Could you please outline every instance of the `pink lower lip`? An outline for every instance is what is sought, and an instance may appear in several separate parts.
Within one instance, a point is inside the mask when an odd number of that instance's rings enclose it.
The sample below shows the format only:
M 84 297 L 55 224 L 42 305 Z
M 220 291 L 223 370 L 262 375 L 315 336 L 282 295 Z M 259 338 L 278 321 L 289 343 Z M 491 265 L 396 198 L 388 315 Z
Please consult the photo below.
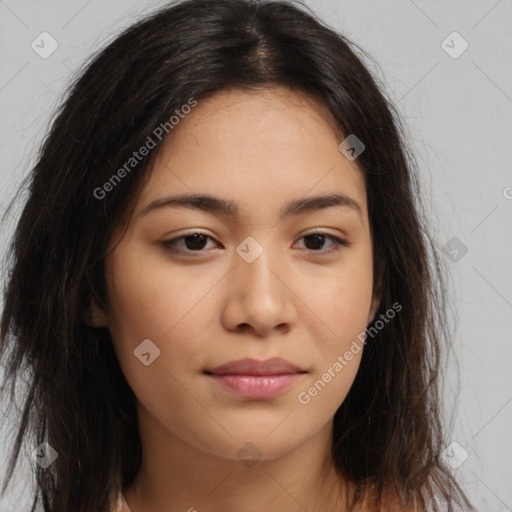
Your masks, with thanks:
M 249 398 L 259 399 L 270 398 L 275 396 L 294 383 L 302 374 L 300 373 L 294 373 L 292 374 L 266 375 L 214 375 L 208 375 L 220 384 L 239 395 Z

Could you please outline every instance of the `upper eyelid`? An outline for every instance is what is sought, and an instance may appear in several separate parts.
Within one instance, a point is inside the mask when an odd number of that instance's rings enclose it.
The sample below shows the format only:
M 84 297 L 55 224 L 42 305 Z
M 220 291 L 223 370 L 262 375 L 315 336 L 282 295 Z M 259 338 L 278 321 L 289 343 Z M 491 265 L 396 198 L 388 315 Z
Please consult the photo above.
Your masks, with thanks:
M 168 242 L 173 241 L 191 236 L 195 234 L 199 234 L 216 241 L 216 237 L 207 233 L 203 232 L 199 230 L 195 230 L 189 232 L 178 235 L 168 239 L 164 240 L 164 242 Z M 327 236 L 331 236 L 345 241 L 348 243 L 348 240 L 346 240 L 345 235 L 337 235 L 323 230 L 321 228 L 301 234 L 298 239 L 315 234 L 318 234 Z
M 304 233 L 298 237 L 299 240 L 305 237 L 310 236 L 316 234 L 323 235 L 337 245 L 344 246 L 342 245 L 348 246 L 352 244 L 344 236 L 340 236 L 324 231 L 321 229 L 317 229 L 312 231 Z M 199 230 L 195 230 L 187 233 L 182 234 L 172 238 L 164 240 L 162 243 L 167 246 L 171 247 L 171 242 L 177 242 L 192 235 L 197 234 L 202 235 L 213 240 L 218 243 L 214 236 L 210 235 Z M 199 254 L 204 250 L 198 251 L 176 249 L 179 251 L 191 253 L 195 252 Z M 329 251 L 312 251 L 320 253 Z

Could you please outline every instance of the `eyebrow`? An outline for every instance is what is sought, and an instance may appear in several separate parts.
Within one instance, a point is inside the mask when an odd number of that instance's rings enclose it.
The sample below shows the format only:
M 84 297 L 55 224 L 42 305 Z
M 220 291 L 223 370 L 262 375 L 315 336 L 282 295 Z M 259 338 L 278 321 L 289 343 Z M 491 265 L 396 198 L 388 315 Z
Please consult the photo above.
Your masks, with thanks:
M 153 211 L 166 207 L 183 207 L 226 216 L 231 217 L 236 217 L 239 213 L 239 208 L 238 204 L 232 201 L 219 198 L 210 195 L 194 194 L 186 194 L 182 195 L 175 195 L 161 198 L 153 201 L 142 210 L 139 215 L 143 216 Z M 333 207 L 344 207 L 352 210 L 358 213 L 363 221 L 363 215 L 362 208 L 355 200 L 344 194 L 338 193 L 306 197 L 291 201 L 282 207 L 279 216 L 280 220 L 289 216 L 296 216 L 308 212 L 316 211 Z

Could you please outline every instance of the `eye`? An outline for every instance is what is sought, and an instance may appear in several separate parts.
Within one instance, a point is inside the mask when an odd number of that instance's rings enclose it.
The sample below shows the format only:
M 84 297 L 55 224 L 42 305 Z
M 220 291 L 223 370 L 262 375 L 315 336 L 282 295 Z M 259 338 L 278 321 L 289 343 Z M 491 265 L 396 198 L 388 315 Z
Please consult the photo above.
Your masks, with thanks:
M 303 236 L 302 238 L 307 242 L 305 244 L 307 249 L 313 252 L 317 252 L 328 253 L 339 250 L 341 248 L 338 246 L 347 246 L 350 244 L 348 242 L 328 233 L 320 232 L 315 232 Z M 334 245 L 331 245 L 331 249 L 325 250 L 320 249 L 324 244 L 327 239 Z
M 162 245 L 171 251 L 185 253 L 203 253 L 207 240 L 213 238 L 203 233 L 196 232 L 189 234 L 180 236 L 170 240 L 163 241 Z M 306 249 L 312 252 L 323 253 L 328 253 L 339 250 L 341 246 L 349 246 L 348 242 L 328 233 L 318 232 L 314 232 L 300 237 L 305 240 Z M 322 248 L 328 239 L 331 243 L 331 249 L 326 250 Z
M 207 239 L 212 239 L 212 237 L 202 233 L 197 232 L 178 237 L 170 240 L 164 241 L 162 243 L 165 247 L 174 252 L 202 252 L 202 248 L 203 250 Z M 179 243 L 184 241 L 185 245 L 185 249 L 183 249 L 183 244 Z

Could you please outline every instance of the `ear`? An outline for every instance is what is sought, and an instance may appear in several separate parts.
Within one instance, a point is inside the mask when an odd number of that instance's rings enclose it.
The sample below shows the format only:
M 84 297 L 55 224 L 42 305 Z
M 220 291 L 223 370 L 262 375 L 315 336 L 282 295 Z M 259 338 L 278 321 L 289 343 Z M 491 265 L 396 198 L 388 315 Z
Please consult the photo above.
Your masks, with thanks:
M 372 322 L 375 317 L 376 312 L 380 304 L 380 297 L 376 295 L 374 295 L 372 301 L 369 313 L 367 325 L 368 325 Z
M 105 311 L 105 310 L 98 306 L 95 300 L 91 298 L 91 303 L 88 311 L 84 315 L 84 319 L 85 323 L 91 327 L 99 328 L 102 327 L 108 327 L 108 316 Z
M 368 318 L 368 322 L 367 325 L 369 325 L 374 319 L 381 302 L 381 298 L 383 294 L 383 277 L 385 269 L 385 263 L 380 254 L 381 253 L 377 253 L 375 257 L 374 268 L 374 276 L 373 291 L 372 289 L 373 296 Z

